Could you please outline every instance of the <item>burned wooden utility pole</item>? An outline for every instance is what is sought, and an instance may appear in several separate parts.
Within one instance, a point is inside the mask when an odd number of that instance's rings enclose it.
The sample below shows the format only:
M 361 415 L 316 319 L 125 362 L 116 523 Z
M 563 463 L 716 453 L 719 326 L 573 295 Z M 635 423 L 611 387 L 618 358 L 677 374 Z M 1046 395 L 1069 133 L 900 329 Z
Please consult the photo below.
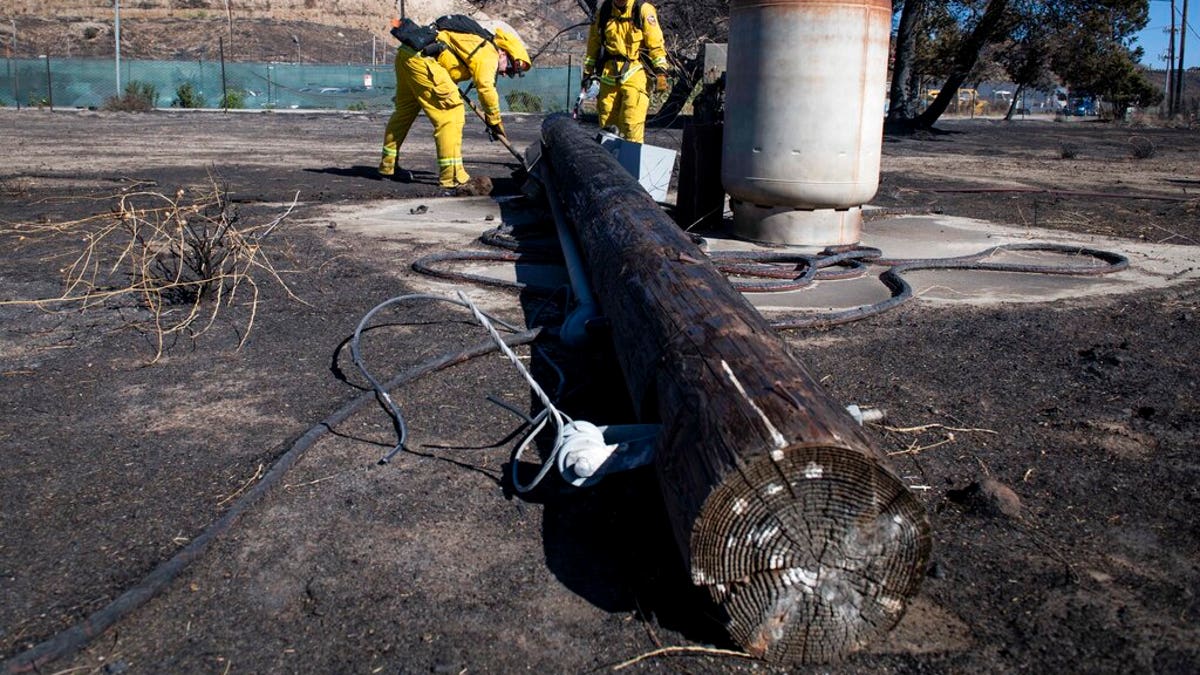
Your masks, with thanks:
M 550 163 L 550 177 L 576 232 L 596 298 L 612 326 L 612 340 L 632 398 L 644 421 L 662 422 L 655 464 L 675 535 L 694 583 L 704 587 L 721 610 L 730 636 L 749 653 L 779 664 L 832 661 L 859 649 L 894 626 L 923 578 L 930 547 L 929 524 L 923 506 L 888 467 L 850 415 L 809 375 L 779 335 L 735 289 L 614 158 L 568 116 L 556 114 L 543 122 L 543 159 Z

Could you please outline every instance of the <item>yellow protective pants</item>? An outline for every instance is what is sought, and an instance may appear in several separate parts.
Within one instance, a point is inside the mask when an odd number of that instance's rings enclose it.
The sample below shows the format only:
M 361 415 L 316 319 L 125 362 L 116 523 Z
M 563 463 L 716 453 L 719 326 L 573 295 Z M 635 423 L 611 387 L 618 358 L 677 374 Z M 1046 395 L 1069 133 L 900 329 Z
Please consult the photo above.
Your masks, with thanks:
M 396 84 L 395 108 L 386 127 L 379 172 L 388 176 L 394 171 L 399 151 L 419 111 L 423 111 L 433 124 L 440 186 L 450 188 L 466 183 L 470 177 L 464 168 L 462 152 L 462 135 L 465 124 L 464 105 L 458 88 L 448 72 L 433 59 L 417 55 L 403 46 L 398 52 L 395 64 Z
M 639 69 L 622 82 L 609 77 L 602 77 L 596 103 L 599 124 L 601 128 L 616 126 L 621 137 L 627 140 L 639 143 L 644 143 L 645 121 L 650 101 L 647 85 L 647 77 L 644 69 Z

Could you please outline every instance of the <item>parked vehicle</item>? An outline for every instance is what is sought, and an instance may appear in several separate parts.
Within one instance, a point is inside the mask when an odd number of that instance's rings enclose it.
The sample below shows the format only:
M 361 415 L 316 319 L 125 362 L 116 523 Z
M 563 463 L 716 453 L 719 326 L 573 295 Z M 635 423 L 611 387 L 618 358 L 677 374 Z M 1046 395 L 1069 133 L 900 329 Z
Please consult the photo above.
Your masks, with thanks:
M 1080 116 L 1097 116 L 1097 106 L 1095 98 L 1091 96 L 1072 96 L 1069 100 L 1065 111 L 1067 115 Z

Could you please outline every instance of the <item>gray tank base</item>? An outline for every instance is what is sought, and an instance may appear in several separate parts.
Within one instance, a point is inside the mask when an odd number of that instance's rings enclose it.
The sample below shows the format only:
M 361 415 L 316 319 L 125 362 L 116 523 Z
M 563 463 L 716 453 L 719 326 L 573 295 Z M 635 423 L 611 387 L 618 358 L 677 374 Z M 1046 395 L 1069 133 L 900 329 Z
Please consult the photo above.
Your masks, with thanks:
M 793 207 L 765 207 L 731 199 L 730 204 L 733 214 L 732 233 L 739 238 L 769 244 L 799 246 L 852 246 L 858 244 L 861 238 L 863 220 L 861 206 L 844 209 L 801 209 Z

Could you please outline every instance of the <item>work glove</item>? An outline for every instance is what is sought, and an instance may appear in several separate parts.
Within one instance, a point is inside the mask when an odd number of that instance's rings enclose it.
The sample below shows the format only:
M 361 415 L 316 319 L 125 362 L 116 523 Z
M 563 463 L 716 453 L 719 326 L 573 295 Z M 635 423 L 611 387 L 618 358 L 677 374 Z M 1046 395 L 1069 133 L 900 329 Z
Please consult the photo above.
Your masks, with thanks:
M 655 84 L 655 92 L 661 93 L 668 91 L 668 81 L 665 73 L 660 73 L 656 75 Z
M 491 141 L 495 141 L 502 137 L 507 137 L 501 121 L 496 123 L 487 125 L 487 132 Z

